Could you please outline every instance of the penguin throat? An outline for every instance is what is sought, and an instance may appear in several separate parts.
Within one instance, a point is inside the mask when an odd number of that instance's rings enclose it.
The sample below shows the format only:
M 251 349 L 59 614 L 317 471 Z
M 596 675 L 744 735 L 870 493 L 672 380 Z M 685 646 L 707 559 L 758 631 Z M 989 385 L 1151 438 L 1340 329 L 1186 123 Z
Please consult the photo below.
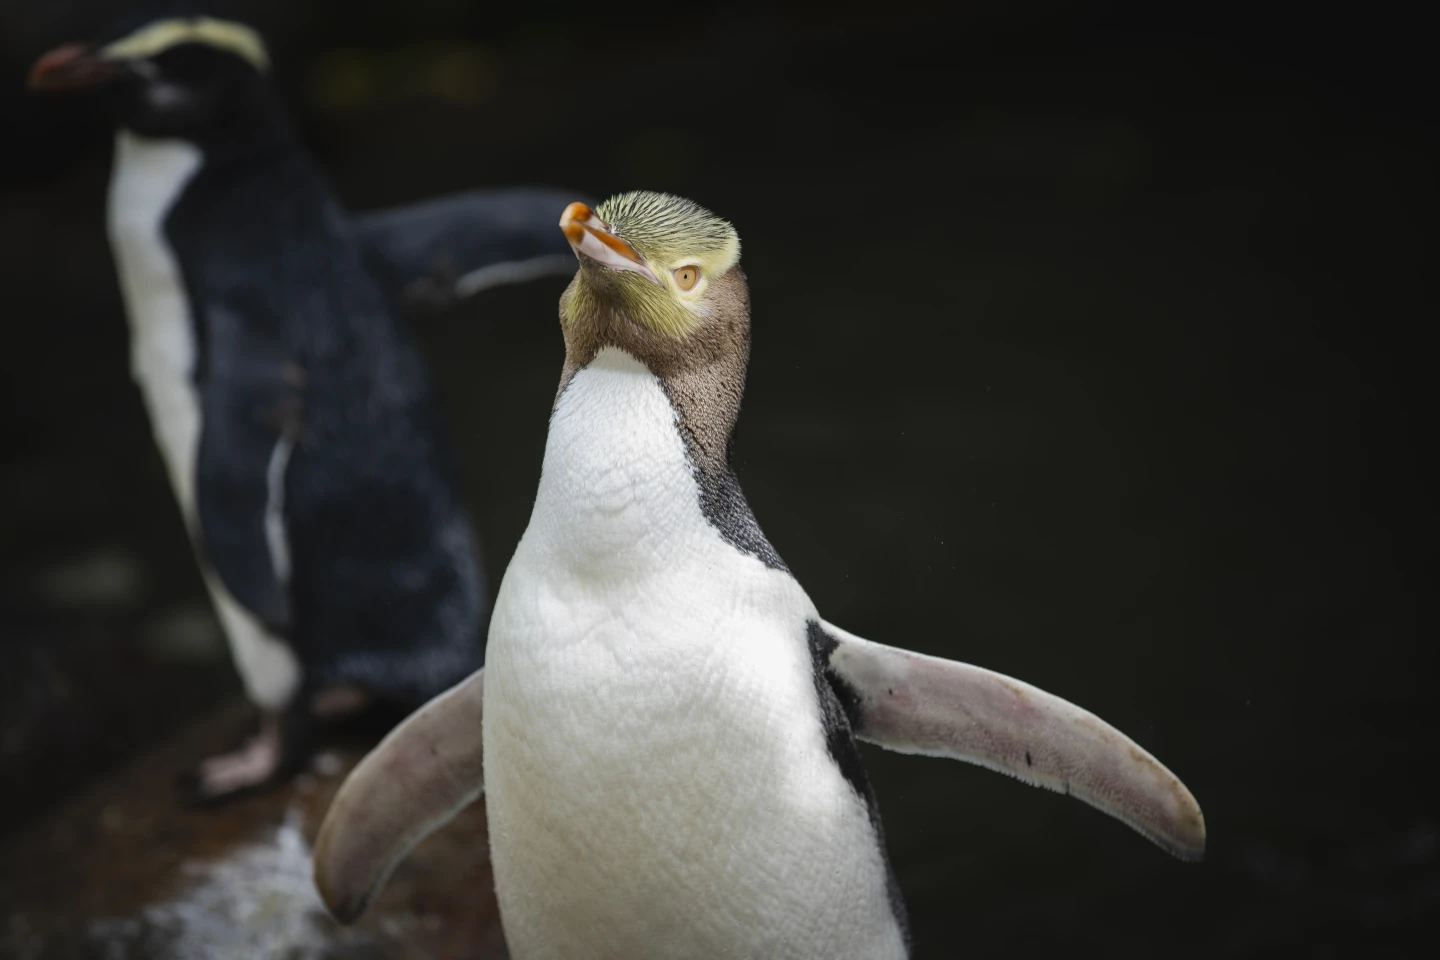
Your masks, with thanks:
M 641 571 L 664 563 L 677 546 L 664 532 L 683 517 L 699 515 L 697 486 L 675 411 L 658 377 L 628 352 L 607 346 L 569 380 L 558 399 L 551 421 L 531 528 L 548 541 L 550 552 L 577 568 Z
M 778 570 L 785 566 L 759 529 L 727 460 L 728 440 L 744 377 L 707 378 L 704 371 L 664 379 L 621 348 L 605 347 L 563 386 L 552 417 L 535 514 L 537 535 L 554 534 L 551 549 L 578 567 L 604 571 L 652 572 L 688 550 L 680 530 L 693 526 L 696 536 L 714 537 Z M 730 383 L 729 391 L 715 383 Z

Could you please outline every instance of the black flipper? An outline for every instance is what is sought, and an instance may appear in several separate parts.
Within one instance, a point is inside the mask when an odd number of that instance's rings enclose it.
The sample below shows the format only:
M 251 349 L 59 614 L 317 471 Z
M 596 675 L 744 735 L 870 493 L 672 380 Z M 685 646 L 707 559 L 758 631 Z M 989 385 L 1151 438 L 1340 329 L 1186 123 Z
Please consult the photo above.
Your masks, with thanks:
M 283 635 L 289 623 L 287 552 L 283 529 L 284 471 L 299 430 L 303 371 L 289 360 L 280 343 L 243 329 L 244 320 L 222 306 L 209 309 L 209 339 L 202 393 L 203 429 L 197 461 L 196 500 L 200 548 L 229 592 L 268 628 Z
M 514 188 L 471 191 L 415 204 L 355 215 L 350 222 L 362 249 L 366 267 L 391 305 L 409 310 L 440 308 L 494 286 L 523 282 L 543 276 L 574 274 L 575 256 L 558 226 L 561 213 L 570 202 L 587 198 L 571 191 L 545 188 Z

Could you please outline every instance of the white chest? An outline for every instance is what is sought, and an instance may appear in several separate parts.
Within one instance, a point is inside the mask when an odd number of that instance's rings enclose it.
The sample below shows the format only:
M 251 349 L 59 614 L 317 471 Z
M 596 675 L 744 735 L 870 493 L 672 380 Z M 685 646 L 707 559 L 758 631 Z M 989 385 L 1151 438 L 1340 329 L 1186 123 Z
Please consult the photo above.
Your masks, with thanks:
M 902 954 L 884 890 L 884 867 L 863 805 L 826 751 L 803 628 L 815 609 L 793 578 L 733 549 L 704 518 L 670 404 L 649 371 L 619 352 L 607 352 L 575 377 L 554 414 L 534 513 L 498 595 L 488 647 L 484 738 L 492 853 L 507 939 L 515 957 L 890 957 Z
M 142 391 L 155 435 L 187 522 L 193 522 L 195 461 L 201 428 L 198 396 L 193 383 L 196 347 L 190 311 L 179 264 L 163 233 L 164 220 L 201 164 L 202 155 L 195 146 L 178 140 L 152 140 L 121 130 L 117 136 L 107 218 L 107 225 L 131 336 L 131 371 Z

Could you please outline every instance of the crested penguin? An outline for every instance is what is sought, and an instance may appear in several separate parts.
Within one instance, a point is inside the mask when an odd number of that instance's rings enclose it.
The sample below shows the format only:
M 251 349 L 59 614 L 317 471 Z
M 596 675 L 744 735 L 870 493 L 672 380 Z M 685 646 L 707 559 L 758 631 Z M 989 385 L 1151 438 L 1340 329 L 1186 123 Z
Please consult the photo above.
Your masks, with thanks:
M 566 352 L 531 521 L 505 573 L 491 619 L 486 668 L 411 715 L 353 770 L 328 812 L 316 845 L 316 883 L 331 912 L 344 921 L 356 919 L 406 851 L 484 789 L 496 891 L 509 950 L 517 960 L 600 958 L 904 958 L 910 951 L 904 903 L 888 861 L 877 800 L 857 751 L 857 738 L 900 752 L 963 759 L 1075 797 L 1126 823 L 1173 855 L 1199 860 L 1206 844 L 1203 816 L 1193 796 L 1173 774 L 1125 735 L 1080 708 L 1025 683 L 976 667 L 870 642 L 825 621 L 761 530 L 729 466 L 729 444 L 742 396 L 750 342 L 748 291 L 734 227 L 688 200 L 643 191 L 614 197 L 597 209 L 572 203 L 560 223 L 581 264 L 559 307 Z
M 417 285 L 433 285 L 445 267 L 469 292 L 525 272 L 496 270 L 503 263 L 553 261 L 557 243 L 540 240 L 535 213 L 548 207 L 546 234 L 555 234 L 548 191 L 490 192 L 354 220 L 346 217 L 289 127 L 268 84 L 269 55 L 260 34 L 242 23 L 203 17 L 164 17 L 130 24 L 99 45 L 63 45 L 36 61 L 30 84 L 40 90 L 92 90 L 104 97 L 117 128 L 107 226 L 130 332 L 131 366 L 209 592 L 248 697 L 260 711 L 260 733 L 237 750 L 205 761 L 184 778 L 192 801 L 211 802 L 282 780 L 308 757 L 317 717 L 378 701 L 412 709 L 481 666 L 486 599 L 479 549 L 461 498 L 456 465 L 419 349 L 395 315 Z

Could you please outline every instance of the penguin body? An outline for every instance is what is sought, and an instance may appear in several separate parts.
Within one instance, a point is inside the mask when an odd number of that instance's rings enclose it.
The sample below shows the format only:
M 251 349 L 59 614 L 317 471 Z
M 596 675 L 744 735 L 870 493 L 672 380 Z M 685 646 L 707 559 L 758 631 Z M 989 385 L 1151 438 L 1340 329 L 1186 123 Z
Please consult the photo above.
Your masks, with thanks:
M 856 747 L 859 738 L 902 752 L 964 759 L 1082 799 L 1188 860 L 1204 853 L 1204 818 L 1185 785 L 1136 744 L 1092 714 L 1014 679 L 861 639 L 826 623 L 761 531 L 729 466 L 729 444 L 741 401 L 750 342 L 748 294 L 733 228 L 688 200 L 638 192 L 612 199 L 595 212 L 574 203 L 561 218 L 581 265 L 560 303 L 567 352 L 531 520 L 504 577 L 491 620 L 487 667 L 413 714 L 353 770 L 328 812 L 316 844 L 316 882 L 328 906 L 342 921 L 357 918 L 406 851 L 484 789 L 497 897 L 511 955 L 519 960 L 720 957 L 869 960 L 909 956 L 906 911 L 885 851 L 881 814 Z
M 242 24 L 198 17 L 143 21 L 98 49 L 69 45 L 40 58 L 31 81 L 40 88 L 99 88 L 113 110 L 118 130 L 107 221 L 131 334 L 131 366 L 246 693 L 262 712 L 261 734 L 240 751 L 206 761 L 191 780 L 195 800 L 213 800 L 281 778 L 306 757 L 312 724 L 328 694 L 348 692 L 413 708 L 480 667 L 486 602 L 479 550 L 461 499 L 456 465 L 421 355 L 396 311 L 412 303 L 452 298 L 554 268 L 553 211 L 541 242 L 532 215 L 547 204 L 547 190 L 484 191 L 416 207 L 348 218 L 290 130 L 266 83 L 268 56 L 260 37 Z M 494 230 L 473 218 L 489 214 Z
M 890 895 L 883 843 L 871 816 L 868 784 L 851 784 L 827 746 L 826 713 L 807 641 L 807 626 L 819 621 L 814 607 L 792 575 L 732 546 L 700 511 L 698 488 L 672 406 L 658 380 L 644 365 L 617 348 L 605 348 L 570 380 L 555 407 L 532 521 L 513 557 L 494 614 L 489 657 L 484 750 L 493 865 L 507 939 L 517 957 L 903 957 L 903 924 Z
M 202 428 L 196 467 L 196 510 L 205 556 L 245 607 L 267 623 L 288 626 L 305 657 L 312 686 L 355 681 L 380 694 L 421 701 L 479 666 L 479 633 L 484 610 L 478 554 L 460 498 L 458 477 L 439 410 L 418 350 L 364 269 L 362 252 L 320 178 L 299 150 L 266 148 L 244 157 L 221 157 L 200 167 L 166 220 L 166 234 L 178 256 L 201 335 L 199 376 Z

